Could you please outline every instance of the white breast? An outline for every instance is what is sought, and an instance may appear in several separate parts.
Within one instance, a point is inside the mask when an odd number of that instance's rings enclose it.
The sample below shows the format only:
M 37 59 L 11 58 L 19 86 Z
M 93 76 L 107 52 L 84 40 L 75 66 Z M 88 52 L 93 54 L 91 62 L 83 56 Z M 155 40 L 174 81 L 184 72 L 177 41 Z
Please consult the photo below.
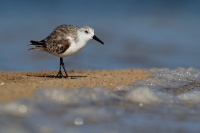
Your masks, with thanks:
M 78 31 L 77 34 L 78 41 L 77 42 L 70 36 L 65 37 L 69 40 L 70 40 L 71 44 L 69 48 L 62 54 L 61 54 L 57 56 L 64 57 L 65 57 L 76 53 L 82 49 L 87 43 L 90 39 L 92 39 L 91 35 L 89 35 L 84 32 L 82 32 Z
M 63 53 L 58 56 L 60 57 L 64 57 L 69 56 L 76 53 L 82 49 L 87 43 L 88 42 L 83 41 L 79 40 L 81 41 L 78 41 L 76 44 L 73 40 L 70 47 Z

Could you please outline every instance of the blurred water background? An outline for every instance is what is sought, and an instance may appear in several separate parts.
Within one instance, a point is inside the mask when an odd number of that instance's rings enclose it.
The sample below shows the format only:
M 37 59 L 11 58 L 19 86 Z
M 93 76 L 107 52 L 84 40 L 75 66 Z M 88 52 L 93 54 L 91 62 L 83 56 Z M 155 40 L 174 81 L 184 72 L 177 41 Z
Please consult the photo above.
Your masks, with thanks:
M 74 1 L 64 0 L 45 0 L 41 1 L 25 0 L 14 1 L 8 0 L 0 0 L 0 70 L 5 71 L 24 71 L 47 70 L 57 70 L 59 65 L 59 59 L 49 54 L 36 51 L 28 51 L 28 45 L 30 40 L 39 40 L 44 38 L 57 26 L 61 24 L 88 25 L 95 29 L 95 34 L 105 43 L 104 47 L 97 42 L 92 41 L 79 53 L 64 59 L 68 70 L 73 68 L 80 69 L 114 69 L 137 68 L 166 67 L 170 68 L 183 67 L 191 67 L 200 68 L 199 58 L 200 40 L 200 1 L 196 0 L 125 0 L 121 1 L 113 0 L 78 0 Z

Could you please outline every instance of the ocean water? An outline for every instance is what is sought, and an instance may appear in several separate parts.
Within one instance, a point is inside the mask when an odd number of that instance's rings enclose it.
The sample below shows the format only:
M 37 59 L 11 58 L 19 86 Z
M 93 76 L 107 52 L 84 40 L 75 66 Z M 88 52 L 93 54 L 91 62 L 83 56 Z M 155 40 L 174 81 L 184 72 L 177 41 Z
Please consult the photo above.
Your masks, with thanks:
M 40 40 L 44 38 L 57 26 L 61 24 L 72 24 L 80 26 L 84 25 L 88 25 L 94 28 L 96 36 L 100 38 L 105 44 L 104 46 L 93 40 L 80 52 L 64 59 L 67 70 L 74 69 L 115 69 L 138 68 L 167 67 L 167 68 L 188 67 L 200 68 L 199 59 L 200 54 L 199 50 L 200 46 L 200 29 L 199 25 L 200 21 L 200 2 L 197 0 L 184 1 L 176 0 L 145 0 L 141 1 L 139 0 L 111 1 L 103 0 L 99 1 L 95 0 L 88 0 L 84 1 L 80 0 L 72 1 L 59 0 L 41 1 L 21 0 L 17 1 L 1 0 L 0 3 L 0 53 L 0 71 L 25 71 L 48 70 L 57 70 L 59 66 L 59 58 L 46 53 L 35 51 L 28 51 L 28 45 L 30 40 Z
M 176 69 L 154 69 L 146 70 L 153 74 L 153 77 L 140 81 L 133 85 L 122 85 L 118 86 L 113 90 L 109 90 L 105 88 L 80 88 L 69 90 L 65 90 L 57 88 L 53 89 L 42 88 L 41 90 L 37 91 L 32 100 L 28 99 L 23 99 L 9 103 L 0 105 L 0 133 L 7 133 L 13 132 L 18 133 L 67 133 L 95 133 L 93 132 L 102 133 L 119 133 L 123 132 L 128 133 L 153 133 L 157 132 L 162 133 L 200 133 L 200 86 L 199 82 L 200 76 L 200 70 L 192 68 L 178 68 Z M 178 89 L 180 93 L 176 93 Z M 182 87 L 190 85 L 188 87 Z

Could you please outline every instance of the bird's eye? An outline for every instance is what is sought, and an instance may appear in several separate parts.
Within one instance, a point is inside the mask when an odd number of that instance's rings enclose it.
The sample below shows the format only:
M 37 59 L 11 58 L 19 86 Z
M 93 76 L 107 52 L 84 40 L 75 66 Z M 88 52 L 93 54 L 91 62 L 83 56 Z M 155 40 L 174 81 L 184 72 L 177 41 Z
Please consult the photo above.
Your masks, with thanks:
M 85 30 L 85 33 L 88 34 L 88 32 L 89 31 Z

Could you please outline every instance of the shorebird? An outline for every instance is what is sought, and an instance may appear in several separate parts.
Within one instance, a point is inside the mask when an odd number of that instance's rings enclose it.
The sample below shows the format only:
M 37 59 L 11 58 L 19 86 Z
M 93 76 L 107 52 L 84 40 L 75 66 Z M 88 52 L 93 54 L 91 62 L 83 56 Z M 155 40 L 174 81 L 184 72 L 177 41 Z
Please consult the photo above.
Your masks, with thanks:
M 60 65 L 58 73 L 56 76 L 57 77 L 63 77 L 61 70 L 61 66 L 62 67 L 65 73 L 66 77 L 68 77 L 68 75 L 65 69 L 65 66 L 63 61 L 63 57 L 66 57 L 76 53 L 82 49 L 87 44 L 89 40 L 93 39 L 101 43 L 102 44 L 104 44 L 101 40 L 94 35 L 94 29 L 88 26 L 84 26 L 80 27 L 72 25 L 68 25 L 64 24 L 55 28 L 51 34 L 44 39 L 40 41 L 36 41 L 30 40 L 31 44 L 29 44 L 35 46 L 29 49 L 30 50 L 37 50 L 49 53 L 56 56 L 60 57 Z

